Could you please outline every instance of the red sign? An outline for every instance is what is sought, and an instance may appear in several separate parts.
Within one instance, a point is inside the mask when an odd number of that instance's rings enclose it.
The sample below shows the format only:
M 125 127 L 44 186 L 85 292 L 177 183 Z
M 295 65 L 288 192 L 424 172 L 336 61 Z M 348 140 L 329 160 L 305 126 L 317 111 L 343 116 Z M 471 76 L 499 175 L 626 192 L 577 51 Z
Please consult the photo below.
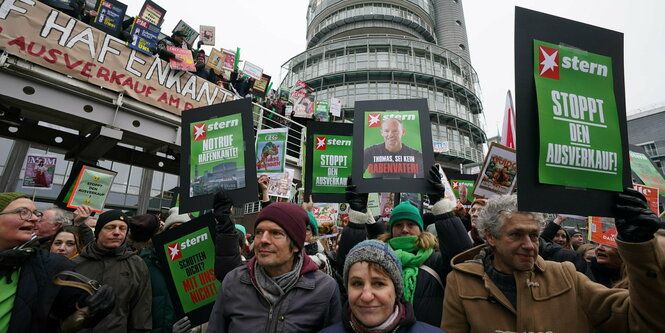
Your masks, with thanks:
M 659 214 L 659 192 L 657 188 L 655 188 L 639 184 L 633 184 L 633 188 L 644 195 L 648 203 L 651 210 L 657 215 Z
M 609 246 L 616 248 L 617 246 L 615 239 L 617 234 L 617 230 L 614 222 L 614 218 L 598 217 L 589 217 L 589 237 L 590 241 Z

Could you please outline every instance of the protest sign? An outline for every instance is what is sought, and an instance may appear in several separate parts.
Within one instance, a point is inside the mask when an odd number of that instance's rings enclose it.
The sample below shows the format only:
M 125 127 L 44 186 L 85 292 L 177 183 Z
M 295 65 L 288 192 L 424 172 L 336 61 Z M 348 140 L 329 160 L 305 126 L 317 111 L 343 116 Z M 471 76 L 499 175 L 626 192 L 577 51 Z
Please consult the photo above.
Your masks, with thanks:
M 113 36 L 118 37 L 120 32 L 122 29 L 122 23 L 128 6 L 116 0 L 99 0 L 97 8 L 97 15 L 91 25 Z
M 659 215 L 659 190 L 656 188 L 643 185 L 639 184 L 632 184 L 633 188 L 645 196 L 651 210 L 657 215 Z
M 317 101 L 315 104 L 314 112 L 313 117 L 314 119 L 318 119 L 320 121 L 328 121 L 329 119 L 329 105 L 328 101 Z
M 222 52 L 213 48 L 210 53 L 205 65 L 205 68 L 213 70 L 217 75 L 221 74 L 223 70 L 224 60 L 226 55 Z
M 266 74 L 262 74 L 261 79 L 259 80 L 255 80 L 254 84 L 252 88 L 255 94 L 257 94 L 261 96 L 265 95 L 265 93 L 270 82 L 271 78 L 272 77 Z
M 593 242 L 605 245 L 616 248 L 617 246 L 615 238 L 617 234 L 617 230 L 615 226 L 615 218 L 589 216 L 588 219 L 589 226 L 588 227 L 588 239 Z
M 77 179 L 74 183 L 72 192 L 66 207 L 74 209 L 84 206 L 89 206 L 93 212 L 102 212 L 104 207 L 107 196 L 110 191 L 113 181 L 117 173 L 112 171 L 108 171 L 103 169 L 84 165 L 81 169 Z
M 635 146 L 631 145 L 629 154 L 630 160 L 630 165 L 631 169 L 645 185 L 658 188 L 661 194 L 665 192 L 665 180 L 662 175 L 654 165 L 650 159 L 646 156 L 642 147 Z
M 154 2 L 150 0 L 146 0 L 143 5 L 139 13 L 139 17 L 151 23 L 161 27 L 162 22 L 163 24 L 165 13 L 166 15 L 166 10 L 161 7 Z
M 175 27 L 172 31 L 172 32 L 181 31 L 185 34 L 185 41 L 191 46 L 192 46 L 197 38 L 198 38 L 199 34 L 196 30 L 182 20 L 179 20 L 179 21 Z
M 339 203 L 339 214 L 338 219 L 337 226 L 342 227 L 342 228 L 347 226 L 349 221 L 349 212 L 350 206 L 346 203 Z M 374 217 L 378 215 L 378 195 L 375 193 L 370 193 L 368 200 L 368 212 L 371 212 Z M 375 211 L 377 214 L 375 215 L 374 214 Z
M 78 20 L 37 1 L 33 5 L 25 6 L 19 11 L 11 9 L 4 16 L 0 15 L 0 48 L 29 62 L 80 81 L 117 93 L 122 92 L 125 97 L 131 97 L 139 101 L 176 115 L 180 115 L 182 110 L 233 100 L 233 93 L 192 73 L 172 71 L 168 63 L 158 57 L 145 55 L 125 45 L 124 41 L 115 38 Z
M 222 189 L 226 190 L 234 201 L 234 205 L 238 207 L 247 202 L 256 201 L 258 194 L 256 186 L 246 186 L 256 182 L 256 170 L 254 166 L 256 160 L 255 151 L 253 145 L 245 143 L 253 141 L 253 135 L 254 131 L 252 122 L 251 101 L 246 99 L 195 109 L 184 113 L 182 119 L 181 150 L 180 187 L 181 213 L 209 209 L 212 205 L 213 194 Z
M 450 206 L 455 207 L 457 204 L 457 195 L 455 194 L 449 181 L 446 174 L 441 166 L 437 164 L 438 169 L 440 178 L 441 178 L 441 182 L 444 187 L 444 194 L 441 200 L 446 200 L 450 201 Z
M 34 155 L 27 155 L 24 175 L 23 180 L 23 188 L 51 189 L 52 187 L 53 179 L 57 158 L 52 156 Z
M 319 229 L 319 236 L 336 234 L 338 232 L 337 228 L 339 213 L 339 203 L 314 203 L 312 210 L 312 214 L 315 218 L 317 222 Z
M 367 208 L 369 212 L 370 212 L 372 216 L 380 216 L 381 214 L 380 204 L 379 199 L 379 193 L 369 193 L 368 196 L 368 201 Z
M 192 54 L 190 50 L 168 45 L 167 50 L 175 55 L 175 58 L 171 59 L 169 63 L 172 70 L 181 70 L 195 72 L 196 70 Z
M 347 178 L 351 175 L 352 157 L 352 145 L 353 141 L 351 124 L 333 123 L 324 123 L 309 121 L 307 125 L 307 135 L 305 159 L 305 170 L 304 183 L 306 197 L 312 196 L 315 202 L 345 202 L 345 188 L 347 184 Z
M 341 117 L 342 105 L 342 100 L 337 98 L 331 98 L 330 101 L 330 114 L 331 114 L 336 117 Z
M 160 31 L 160 27 L 136 16 L 130 31 L 130 40 L 126 42 L 127 46 L 138 51 L 151 56 L 153 55 L 152 50 L 157 46 Z
M 170 296 L 179 318 L 187 316 L 193 327 L 208 321 L 211 312 L 221 284 L 217 279 L 214 271 L 215 263 L 215 256 L 214 231 L 215 221 L 213 213 L 209 213 L 191 220 L 178 227 L 167 230 L 154 236 L 152 240 L 162 272 L 165 278 Z
M 431 186 L 425 178 L 425 169 L 433 164 L 433 149 L 427 102 L 426 99 L 407 99 L 403 100 L 358 101 L 355 105 L 354 139 L 353 154 L 354 163 L 352 168 L 353 180 L 358 186 L 359 192 L 388 192 L 397 188 L 402 192 L 413 193 L 427 193 Z
M 215 46 L 215 27 L 213 26 L 200 25 L 200 37 L 201 35 L 200 41 L 205 45 Z
M 233 71 L 235 70 L 235 60 L 236 56 L 235 52 L 229 50 L 223 49 L 222 48 L 222 53 L 225 55 L 222 67 L 224 70 Z
M 292 186 L 294 175 L 294 169 L 285 168 L 283 172 L 277 173 L 269 173 L 270 179 L 268 185 L 268 192 L 269 196 L 273 196 L 287 199 L 291 198 L 292 190 Z
M 243 71 L 243 75 L 244 74 L 256 80 L 260 80 L 263 72 L 263 69 L 259 67 L 248 61 L 244 61 Z
M 256 136 L 256 165 L 257 173 L 266 172 L 283 172 L 285 163 L 285 152 L 288 130 L 288 128 L 280 128 L 276 129 L 270 129 L 258 130 Z
M 517 163 L 515 150 L 493 142 L 488 153 L 485 158 L 481 171 L 476 179 L 475 186 L 472 192 L 474 196 L 481 196 L 488 198 L 497 195 L 511 194 L 516 183 L 517 173 Z
M 297 80 L 296 84 L 290 92 L 289 91 L 288 99 L 293 105 L 294 116 L 304 118 L 312 118 L 314 111 L 314 104 L 311 97 L 309 93 L 309 88 L 305 82 L 301 80 Z
M 462 174 L 450 178 L 450 182 L 453 192 L 460 202 L 465 208 L 469 208 L 474 199 L 473 192 L 475 181 L 478 178 L 474 175 L 466 175 Z
M 613 216 L 613 192 L 630 185 L 626 128 L 623 62 L 623 37 L 621 33 L 517 7 L 515 23 L 515 58 L 516 110 L 516 131 L 519 186 L 518 207 L 525 211 L 547 211 L 586 216 Z
M 394 209 L 395 203 L 395 193 L 389 192 L 381 192 L 383 193 L 379 193 L 379 199 L 380 213 L 381 217 L 387 218 L 390 217 L 393 207 Z

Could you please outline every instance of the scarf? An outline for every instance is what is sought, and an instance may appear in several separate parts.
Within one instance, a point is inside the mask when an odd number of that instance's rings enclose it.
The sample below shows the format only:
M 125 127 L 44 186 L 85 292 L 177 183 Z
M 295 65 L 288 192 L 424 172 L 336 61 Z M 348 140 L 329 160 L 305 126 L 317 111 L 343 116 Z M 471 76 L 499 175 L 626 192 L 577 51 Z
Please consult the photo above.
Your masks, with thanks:
M 284 274 L 274 277 L 270 277 L 265 271 L 262 266 L 258 265 L 258 260 L 254 262 L 254 267 L 256 283 L 259 290 L 272 306 L 273 305 L 277 304 L 280 300 L 297 282 L 299 278 L 303 263 L 302 250 L 296 256 L 292 270 Z
M 395 306 L 394 311 L 383 323 L 375 327 L 367 327 L 363 324 L 352 314 L 350 314 L 350 324 L 354 331 L 358 333 L 386 333 L 391 332 L 400 322 L 405 316 L 405 306 L 401 303 Z
M 402 265 L 403 283 L 403 293 L 406 300 L 411 303 L 413 302 L 416 287 L 416 283 L 419 267 L 430 257 L 433 252 L 433 249 L 424 249 L 416 247 L 416 242 L 419 236 L 404 236 L 391 238 L 388 242 L 393 250 L 394 250 Z

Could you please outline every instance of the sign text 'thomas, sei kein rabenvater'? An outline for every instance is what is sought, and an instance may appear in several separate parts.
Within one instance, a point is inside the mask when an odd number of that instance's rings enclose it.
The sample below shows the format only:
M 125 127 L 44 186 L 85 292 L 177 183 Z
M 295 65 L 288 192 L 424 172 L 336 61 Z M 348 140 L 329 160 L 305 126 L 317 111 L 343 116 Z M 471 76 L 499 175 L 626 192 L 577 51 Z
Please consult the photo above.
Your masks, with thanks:
M 618 191 L 622 191 L 622 148 L 616 102 L 613 88 L 612 59 L 609 57 L 545 42 L 534 40 L 534 76 L 537 94 L 540 140 L 539 169 L 539 179 L 541 183 L 594 189 Z

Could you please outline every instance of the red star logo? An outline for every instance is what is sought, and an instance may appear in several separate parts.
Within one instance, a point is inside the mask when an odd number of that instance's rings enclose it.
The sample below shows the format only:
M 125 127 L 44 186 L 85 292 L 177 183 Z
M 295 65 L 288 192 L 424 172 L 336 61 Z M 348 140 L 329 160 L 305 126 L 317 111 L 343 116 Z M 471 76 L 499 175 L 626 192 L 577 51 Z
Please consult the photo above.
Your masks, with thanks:
M 539 46 L 539 75 L 542 77 L 558 80 L 560 76 L 559 67 L 559 50 L 543 46 Z
M 173 261 L 182 258 L 182 254 L 179 247 L 179 245 L 177 242 L 167 246 L 169 252 L 170 260 Z
M 457 181 L 452 181 L 452 188 L 454 189 L 458 189 L 459 187 L 459 182 Z
M 318 136 L 316 138 L 316 150 L 326 150 L 326 137 Z
M 380 113 L 371 113 L 369 114 L 368 115 L 368 127 L 380 127 L 381 125 L 381 117 Z
M 206 139 L 206 123 L 204 123 L 197 125 L 193 125 L 194 137 L 194 141 L 198 141 L 204 139 Z

